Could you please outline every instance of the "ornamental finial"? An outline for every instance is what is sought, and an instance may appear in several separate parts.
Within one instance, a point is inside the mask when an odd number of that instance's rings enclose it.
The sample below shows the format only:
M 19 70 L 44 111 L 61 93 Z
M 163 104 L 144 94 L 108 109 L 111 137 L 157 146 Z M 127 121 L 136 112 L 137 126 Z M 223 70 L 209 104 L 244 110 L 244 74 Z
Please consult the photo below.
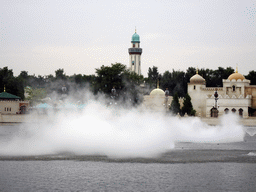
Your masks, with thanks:
M 159 78 L 157 81 L 157 87 L 159 90 Z
M 136 32 L 136 25 L 135 27 L 135 34 Z
M 4 92 L 6 92 L 6 89 L 4 84 Z
M 196 69 L 196 74 L 198 74 L 198 66 Z
M 238 64 L 236 64 L 236 73 L 238 73 Z

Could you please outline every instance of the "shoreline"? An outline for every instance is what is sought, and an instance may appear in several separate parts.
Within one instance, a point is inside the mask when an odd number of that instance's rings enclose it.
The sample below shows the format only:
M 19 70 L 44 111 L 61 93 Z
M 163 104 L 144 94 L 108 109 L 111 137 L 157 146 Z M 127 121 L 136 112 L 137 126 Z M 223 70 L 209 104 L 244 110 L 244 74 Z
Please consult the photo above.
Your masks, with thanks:
M 65 154 L 43 155 L 39 155 L 21 156 L 0 156 L 0 161 L 58 161 L 62 160 L 69 161 L 91 161 L 95 162 L 116 163 L 150 163 L 171 164 L 175 164 L 198 163 L 256 163 L 256 151 L 248 150 L 227 150 L 197 149 L 190 150 L 188 149 L 182 150 L 178 149 L 180 150 L 175 150 L 165 153 L 158 157 L 150 158 L 139 157 L 131 158 L 114 158 L 108 157 L 104 155 L 76 155 L 67 153 Z

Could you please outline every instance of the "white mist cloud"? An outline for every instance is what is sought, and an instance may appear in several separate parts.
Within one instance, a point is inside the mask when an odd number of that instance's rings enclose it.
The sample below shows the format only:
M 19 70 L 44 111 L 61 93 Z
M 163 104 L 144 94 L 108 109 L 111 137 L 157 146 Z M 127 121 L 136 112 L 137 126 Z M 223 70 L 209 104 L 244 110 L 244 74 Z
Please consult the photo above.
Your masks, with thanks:
M 83 111 L 78 112 L 74 112 L 63 111 L 56 114 L 51 113 L 51 121 L 42 121 L 36 124 L 23 125 L 18 134 L 13 137 L 9 142 L 0 144 L 0 155 L 35 155 L 54 154 L 64 152 L 70 152 L 79 155 L 106 155 L 110 157 L 155 157 L 169 150 L 174 149 L 176 142 L 203 142 L 207 143 L 212 142 L 218 143 L 243 141 L 245 133 L 242 126 L 238 124 L 238 117 L 231 115 L 224 116 L 222 119 L 222 124 L 218 126 L 210 126 L 204 123 L 198 118 L 181 118 L 173 117 L 158 113 L 148 113 L 138 109 L 131 110 L 106 107 L 99 102 L 91 100 Z

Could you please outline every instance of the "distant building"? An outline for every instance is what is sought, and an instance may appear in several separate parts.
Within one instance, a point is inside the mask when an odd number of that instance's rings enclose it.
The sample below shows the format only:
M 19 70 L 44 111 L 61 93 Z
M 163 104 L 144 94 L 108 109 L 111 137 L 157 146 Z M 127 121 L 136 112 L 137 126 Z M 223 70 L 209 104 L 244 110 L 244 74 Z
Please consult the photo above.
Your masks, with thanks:
M 4 88 L 4 92 L 0 93 L 0 113 L 3 114 L 23 114 L 27 112 L 28 110 L 29 105 L 29 101 L 22 101 L 21 98 L 12 94 L 5 92 L 5 90 Z
M 248 118 L 249 116 L 248 110 L 251 108 L 256 108 L 256 85 L 250 85 L 250 80 L 245 79 L 245 77 L 236 70 L 236 72 L 230 75 L 227 80 L 223 79 L 223 87 L 206 87 L 206 82 L 204 78 L 198 74 L 198 73 L 191 77 L 188 86 L 188 92 L 190 96 L 193 107 L 196 111 L 196 115 L 204 117 L 213 117 L 213 110 L 215 106 L 215 99 L 214 94 L 217 89 L 218 97 L 217 103 L 218 103 L 217 109 L 219 115 L 230 112 L 237 113 L 244 118 Z
M 145 95 L 143 99 L 143 105 L 146 110 L 150 112 L 160 112 L 169 111 L 170 106 L 173 99 L 173 97 L 168 94 L 166 94 L 166 92 L 159 88 L 159 85 L 157 85 L 157 88 L 152 90 L 150 93 L 150 95 Z M 181 107 L 183 106 L 183 98 L 179 98 L 179 102 Z
M 141 75 L 141 60 L 142 48 L 140 48 L 140 36 L 136 33 L 136 29 L 135 32 L 132 37 L 131 44 L 131 48 L 128 49 L 129 55 L 129 62 L 130 70 L 134 72 L 139 75 Z

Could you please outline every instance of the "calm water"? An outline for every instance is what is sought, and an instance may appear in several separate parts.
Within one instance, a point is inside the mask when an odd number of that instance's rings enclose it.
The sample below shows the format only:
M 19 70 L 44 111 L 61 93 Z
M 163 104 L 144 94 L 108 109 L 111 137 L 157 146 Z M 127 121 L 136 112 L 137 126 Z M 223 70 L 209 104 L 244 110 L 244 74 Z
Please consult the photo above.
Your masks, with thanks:
M 178 143 L 176 146 L 177 152 L 175 152 L 177 163 L 134 163 L 100 162 L 70 160 L 32 161 L 15 161 L 11 160 L 5 161 L 0 161 L 0 191 L 75 191 L 172 191 L 255 191 L 256 187 L 256 164 L 251 162 L 247 164 L 248 154 L 250 150 L 255 156 L 256 152 L 256 135 L 251 136 L 247 134 L 244 142 L 224 144 L 186 143 Z M 214 152 L 218 152 L 217 157 L 222 160 L 226 158 L 227 154 L 233 159 L 239 157 L 241 161 L 237 163 L 226 161 L 220 163 L 217 162 L 199 163 L 207 154 L 209 158 L 215 157 Z M 186 153 L 185 157 L 181 155 L 185 152 L 180 149 L 188 151 L 196 151 L 195 155 L 198 160 L 196 163 L 182 163 L 182 158 L 188 158 L 192 159 L 191 154 Z M 2 128 L 0 139 L 5 140 L 7 135 L 10 135 L 13 130 Z M 171 153 L 167 158 L 173 158 Z M 233 158 L 231 154 L 235 154 Z M 256 157 L 252 156 L 256 161 Z
M 255 164 L 237 163 L 211 163 L 179 164 L 154 164 L 132 163 L 112 163 L 77 161 L 2 161 L 0 164 L 0 185 L 1 191 L 255 191 L 256 185 L 255 181 L 256 173 L 256 168 Z

